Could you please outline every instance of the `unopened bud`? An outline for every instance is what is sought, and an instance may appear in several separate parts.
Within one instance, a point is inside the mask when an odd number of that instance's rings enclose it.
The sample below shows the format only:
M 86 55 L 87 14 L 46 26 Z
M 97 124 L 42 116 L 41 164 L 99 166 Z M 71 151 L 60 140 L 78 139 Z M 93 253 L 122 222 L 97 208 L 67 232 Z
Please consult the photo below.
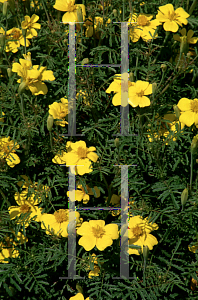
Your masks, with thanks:
M 22 27 L 22 34 L 25 38 L 26 36 L 27 29 L 23 29 Z
M 27 86 L 27 83 L 24 81 L 22 81 L 19 86 L 18 91 L 19 94 L 22 94 L 24 90 Z
M 114 17 L 117 17 L 118 13 L 117 15 L 117 10 L 115 9 L 113 9 L 113 13 Z
M 188 197 L 188 190 L 189 189 L 185 188 L 182 193 L 181 196 L 181 198 L 182 210 L 185 205 L 187 201 Z
M 83 18 L 82 9 L 79 5 L 77 8 L 77 14 L 78 22 L 83 22 Z
M 5 42 L 5 38 L 6 38 L 4 34 L 0 34 L 0 45 L 3 49 L 4 48 Z
M 3 4 L 3 16 L 6 16 L 7 13 L 7 9 L 8 3 L 6 0 Z
M 135 81 L 134 77 L 134 73 L 132 72 L 130 72 L 129 75 L 129 79 L 132 83 L 133 82 Z
M 7 68 L 7 72 L 9 79 L 12 75 L 12 69 L 11 68 Z
M 196 135 L 195 137 L 194 135 L 191 145 L 191 153 L 194 154 L 195 154 L 198 148 L 198 135 Z
M 52 131 L 53 123 L 54 119 L 52 115 L 49 114 L 47 121 L 47 127 L 48 131 Z
M 154 82 L 152 85 L 152 92 L 154 95 L 157 89 L 157 83 Z
M 180 46 L 180 53 L 184 53 L 186 55 L 187 54 L 189 49 L 189 45 L 187 41 L 187 36 L 183 36 L 179 39 L 181 39 Z
M 77 282 L 76 286 L 76 290 L 77 289 L 79 293 L 83 294 L 83 289 Z
M 119 148 L 119 138 L 117 138 L 114 140 L 114 144 L 117 149 Z
M 162 73 L 163 72 L 165 72 L 167 68 L 167 65 L 165 64 L 161 64 Z
M 147 261 L 149 253 L 149 249 L 148 246 L 143 246 L 143 256 L 146 261 Z
M 177 105 L 173 105 L 173 107 L 175 114 L 177 118 L 178 119 L 179 119 L 180 113 L 180 111 Z
M 81 65 L 84 65 L 89 63 L 89 59 L 88 58 L 84 58 L 81 63 Z

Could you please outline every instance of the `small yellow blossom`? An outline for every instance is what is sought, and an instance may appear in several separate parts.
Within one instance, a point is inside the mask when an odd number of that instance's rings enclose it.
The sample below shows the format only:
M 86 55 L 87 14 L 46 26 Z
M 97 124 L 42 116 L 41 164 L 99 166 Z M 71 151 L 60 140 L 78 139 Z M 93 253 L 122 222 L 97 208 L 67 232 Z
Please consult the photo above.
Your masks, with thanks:
M 88 222 L 83 222 L 80 228 L 78 230 L 77 228 L 77 233 L 82 236 L 79 240 L 78 244 L 84 247 L 85 250 L 88 251 L 92 250 L 95 246 L 101 251 L 105 250 L 105 248 L 112 245 L 113 243 L 113 239 L 117 239 L 119 238 L 118 225 L 116 224 L 111 224 L 105 225 L 105 221 L 103 220 L 91 220 Z
M 6 42 L 5 51 L 7 52 L 11 52 L 16 53 L 21 45 L 24 46 L 25 46 L 25 40 L 26 42 L 26 47 L 29 47 L 30 43 L 26 37 L 24 42 L 24 37 L 21 30 L 15 27 L 5 32 L 3 28 L 1 26 L 0 31 L 0 36 L 1 34 L 6 36 Z
M 8 165 L 13 168 L 15 165 L 20 163 L 20 159 L 16 153 L 15 153 L 19 146 L 15 141 L 11 140 L 10 141 L 10 137 L 1 137 L 0 140 L 0 159 L 5 159 Z
M 137 15 L 136 13 L 132 15 L 131 15 L 128 21 L 129 22 L 128 25 L 131 25 L 130 31 L 130 35 L 129 33 L 132 42 L 137 42 L 140 38 L 140 37 L 145 41 L 152 40 L 152 37 L 156 38 L 157 36 L 157 34 L 154 35 L 156 28 L 161 24 L 159 20 L 156 19 L 152 20 L 150 20 L 154 17 L 152 15 L 142 14 Z
M 22 21 L 21 25 L 22 29 L 27 29 L 27 30 L 26 34 L 27 38 L 31 38 L 35 36 L 37 36 L 37 31 L 34 29 L 40 29 L 41 27 L 42 26 L 38 23 L 35 23 L 39 20 L 39 16 L 38 16 L 34 14 L 31 17 L 31 19 L 29 16 L 25 16 L 25 20 L 23 21 Z
M 177 105 L 181 112 L 179 119 L 179 121 L 189 127 L 194 124 L 197 126 L 198 126 L 198 99 L 196 98 L 193 100 L 186 98 L 181 98 L 178 103 Z
M 153 230 L 157 230 L 159 226 L 155 223 L 151 224 L 146 217 L 144 220 L 141 216 L 134 216 L 130 218 L 129 222 L 128 233 L 129 241 L 129 245 L 133 245 L 140 246 L 141 248 L 142 253 L 143 251 L 143 246 L 148 246 L 149 250 L 152 250 L 154 245 L 158 244 L 157 238 L 152 235 L 149 233 Z M 129 255 L 132 254 L 140 255 L 140 253 L 137 249 L 131 248 L 129 248 Z
M 158 14 L 156 15 L 156 19 L 162 23 L 164 23 L 163 26 L 164 30 L 166 31 L 177 32 L 180 25 L 182 28 L 182 24 L 186 25 L 188 24 L 188 20 L 187 19 L 190 15 L 182 8 L 180 7 L 175 10 L 174 9 L 173 5 L 169 3 L 169 4 L 164 5 L 159 7 Z
M 91 188 L 86 185 L 87 191 L 88 189 L 88 193 L 87 195 L 82 185 L 78 184 L 77 183 L 77 188 L 79 189 L 75 190 L 75 201 L 79 201 L 79 202 L 83 200 L 83 204 L 87 204 L 90 198 L 89 195 L 94 195 L 94 194 Z M 97 186 L 94 186 L 94 190 L 96 191 L 96 198 L 100 197 L 100 191 Z M 67 191 L 67 195 L 69 198 L 69 191 Z
M 55 124 L 64 127 L 69 122 L 65 121 L 65 118 L 68 114 L 68 100 L 65 98 L 61 98 L 61 103 L 55 102 L 54 102 L 50 105 L 49 106 L 49 114 L 53 116 L 53 119 L 58 119 L 61 121 L 55 121 Z

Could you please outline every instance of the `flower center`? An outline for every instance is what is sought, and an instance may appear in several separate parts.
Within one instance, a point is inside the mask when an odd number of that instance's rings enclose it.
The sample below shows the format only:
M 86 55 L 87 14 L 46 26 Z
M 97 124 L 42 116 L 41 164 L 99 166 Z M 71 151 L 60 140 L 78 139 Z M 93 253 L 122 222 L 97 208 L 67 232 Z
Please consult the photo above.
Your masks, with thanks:
M 79 147 L 77 151 L 77 155 L 81 158 L 86 158 L 87 156 L 87 149 L 85 149 L 81 147 Z
M 137 227 L 132 228 L 132 231 L 135 237 L 140 237 L 143 233 L 143 232 L 142 228 L 137 225 L 135 226 Z
M 98 238 L 103 238 L 101 237 L 105 234 L 105 230 L 98 225 L 96 226 L 98 227 L 92 227 L 92 231 L 95 237 Z
M 27 204 L 24 204 L 20 206 L 20 209 L 21 213 L 27 213 L 31 211 L 31 207 Z
M 144 91 L 142 89 L 141 91 L 137 93 L 138 98 L 139 97 L 143 97 L 144 95 Z
M 194 99 L 191 103 L 191 110 L 196 113 L 198 113 L 198 99 Z
M 149 24 L 149 20 L 145 17 L 147 16 L 140 15 L 139 17 L 138 15 L 137 21 L 137 25 L 142 26 L 148 26 Z
M 171 21 L 176 20 L 178 16 L 177 15 L 174 11 L 173 12 L 169 13 L 171 12 L 168 12 L 168 17 Z
M 13 39 L 14 39 L 18 40 L 20 36 L 20 31 L 18 31 L 14 29 L 11 34 Z
M 59 209 L 58 211 L 54 212 L 55 220 L 56 218 L 57 223 L 61 223 L 67 221 L 68 219 L 67 215 L 64 209 Z

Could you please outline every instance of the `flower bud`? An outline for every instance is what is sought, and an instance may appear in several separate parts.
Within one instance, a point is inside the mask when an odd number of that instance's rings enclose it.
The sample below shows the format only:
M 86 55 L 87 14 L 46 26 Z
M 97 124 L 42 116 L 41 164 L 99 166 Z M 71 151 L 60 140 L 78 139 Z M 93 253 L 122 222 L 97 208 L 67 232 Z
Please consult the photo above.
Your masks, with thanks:
M 173 105 L 173 107 L 175 114 L 177 118 L 178 119 L 179 119 L 180 113 L 180 111 L 177 105 Z
M 19 86 L 18 91 L 19 94 L 22 94 L 24 90 L 27 86 L 27 85 L 26 81 L 22 81 Z
M 117 149 L 119 148 L 119 138 L 117 138 L 114 140 L 114 144 Z
M 53 116 L 49 114 L 47 121 L 47 127 L 48 131 L 52 131 L 53 124 L 53 120 L 54 120 Z
M 76 290 L 77 289 L 79 293 L 83 294 L 83 289 L 77 282 L 76 286 Z
M 22 27 L 22 34 L 25 38 L 26 36 L 27 29 L 23 29 Z
M 3 16 L 6 16 L 7 13 L 7 9 L 8 3 L 6 0 L 3 4 Z
M 7 68 L 7 72 L 9 79 L 12 75 L 12 69 L 11 68 Z
M 157 83 L 154 82 L 152 85 L 152 92 L 154 95 L 157 90 Z
M 78 22 L 83 22 L 83 18 L 82 9 L 79 5 L 77 8 L 77 14 Z
M 114 17 L 117 17 L 118 13 L 117 15 L 117 10 L 115 9 L 113 9 L 113 13 Z
M 1 34 L 0 35 L 0 45 L 3 49 L 4 48 L 5 42 L 5 37 L 6 39 L 5 35 Z
M 148 246 L 143 246 L 143 256 L 146 261 L 147 261 L 149 253 L 149 249 Z
M 192 154 L 195 154 L 198 148 L 198 135 L 196 135 L 195 137 L 194 135 L 191 145 L 191 150 Z
M 133 82 L 135 81 L 134 77 L 134 73 L 132 72 L 130 72 L 129 75 L 129 79 L 132 83 Z
M 181 200 L 182 208 L 183 208 L 187 201 L 188 197 L 188 190 L 189 189 L 185 188 L 182 193 L 181 196 Z
M 180 43 L 180 53 L 184 53 L 186 55 L 189 49 L 189 45 L 187 41 L 187 36 L 183 36 L 181 37 L 180 38 L 181 42 Z
M 88 58 L 84 58 L 81 63 L 81 65 L 84 65 L 89 63 L 89 59 Z
M 161 64 L 162 73 L 163 72 L 165 72 L 167 68 L 167 65 L 165 64 Z

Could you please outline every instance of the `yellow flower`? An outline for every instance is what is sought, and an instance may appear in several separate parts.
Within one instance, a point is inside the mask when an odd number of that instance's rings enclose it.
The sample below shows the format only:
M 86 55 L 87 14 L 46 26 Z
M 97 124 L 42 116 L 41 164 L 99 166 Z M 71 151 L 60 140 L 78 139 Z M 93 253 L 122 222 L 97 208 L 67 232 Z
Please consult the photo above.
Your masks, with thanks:
M 160 6 L 159 8 L 157 16 L 156 14 L 156 19 L 163 23 L 163 27 L 165 31 L 177 32 L 179 28 L 179 24 L 182 28 L 182 24 L 187 25 L 188 23 L 187 19 L 190 15 L 182 8 L 181 7 L 177 8 L 174 12 L 174 8 L 172 4 L 167 4 L 163 6 Z
M 119 238 L 118 225 L 116 224 L 111 224 L 105 225 L 105 221 L 103 220 L 91 220 L 88 222 L 83 222 L 81 226 L 77 231 L 78 234 L 83 236 L 79 239 L 79 240 L 78 244 L 82 246 L 83 246 L 86 251 L 90 251 L 92 249 L 96 246 L 98 250 L 102 251 L 107 247 L 112 245 L 113 243 L 113 239 L 117 239 Z
M 130 37 L 132 42 L 137 42 L 141 36 L 142 38 L 142 39 L 146 41 L 151 40 L 153 36 L 154 36 L 155 39 L 157 36 L 157 34 L 154 35 L 155 31 L 158 25 L 159 26 L 161 24 L 159 20 L 155 19 L 156 20 L 150 20 L 154 17 L 152 15 L 142 14 L 136 15 L 138 14 L 135 14 L 131 15 L 128 21 L 133 23 L 128 23 L 129 26 L 130 24 L 132 28 L 130 28 Z
M 100 34 L 101 34 L 100 28 L 102 28 L 103 22 L 103 18 L 99 17 L 96 16 L 94 19 L 94 24 L 95 36 L 98 40 L 100 38 Z M 86 31 L 85 33 L 86 37 L 92 37 L 93 35 L 93 21 L 91 17 L 88 18 L 90 19 L 86 21 L 83 25 L 87 27 Z M 105 25 L 107 28 L 107 24 L 111 23 L 111 19 L 108 19 Z
M 0 122 L 4 122 L 4 118 L 3 117 L 5 114 L 6 113 L 2 112 L 2 117 L 0 119 Z
M 93 271 L 92 268 L 88 275 L 88 278 L 92 278 L 94 276 L 99 276 L 100 270 L 99 266 L 98 265 L 98 260 L 95 253 L 93 253 L 91 259 L 91 261 L 89 258 L 90 263 L 94 264 Z M 90 267 L 88 267 L 87 270 L 90 270 Z
M 42 26 L 38 23 L 35 23 L 39 20 L 39 16 L 38 16 L 34 14 L 31 17 L 31 19 L 29 16 L 25 16 L 25 20 L 23 21 L 22 21 L 21 25 L 22 29 L 27 29 L 27 30 L 26 34 L 27 38 L 31 38 L 35 36 L 37 36 L 37 31 L 34 29 L 40 29 L 41 27 Z
M 41 212 L 42 212 L 42 208 L 38 208 L 36 205 L 39 203 L 38 199 L 34 200 L 34 196 L 32 194 L 31 196 L 27 198 L 27 190 L 26 192 L 25 190 L 21 193 L 16 192 L 14 196 L 16 203 L 17 201 L 18 206 L 11 206 L 8 208 L 10 216 L 10 219 L 15 219 L 16 217 L 20 217 L 20 220 L 16 220 L 16 223 L 19 224 L 23 225 L 23 223 L 25 227 L 28 227 L 32 219 L 34 218 L 35 221 L 40 222 Z
M 84 297 L 82 293 L 80 293 L 76 294 L 76 295 L 69 298 L 69 300 L 84 300 L 84 298 Z M 85 300 L 90 300 L 90 299 L 88 296 Z
M 67 125 L 68 123 L 69 122 L 65 121 L 65 118 L 68 114 L 68 100 L 65 98 L 61 98 L 61 103 L 55 102 L 52 103 L 54 104 L 49 105 L 49 114 L 53 116 L 54 119 L 58 119 L 61 121 L 55 121 L 55 124 L 64 127 L 66 123 Z
M 82 9 L 82 13 L 83 21 L 85 20 L 86 13 L 85 9 L 85 5 L 81 4 L 75 4 L 75 0 L 63 0 L 65 1 L 60 0 L 56 0 L 56 2 L 54 6 L 53 7 L 58 10 L 60 11 L 67 12 L 63 15 L 62 20 L 63 23 L 75 22 L 79 22 L 77 14 L 77 9 L 80 8 Z M 77 26 L 75 27 L 79 27 L 80 25 L 81 24 L 76 24 Z
M 79 202 L 83 200 L 83 204 L 87 204 L 90 198 L 89 195 L 94 195 L 94 194 L 91 188 L 88 187 L 88 185 L 86 185 L 87 191 L 88 189 L 88 193 L 87 195 L 82 185 L 81 184 L 77 184 L 77 186 L 78 190 L 75 190 L 75 201 L 79 201 Z M 100 197 L 100 191 L 97 186 L 94 186 L 94 190 L 96 191 L 96 198 Z M 69 198 L 69 191 L 67 191 L 67 195 Z
M 183 36 L 179 36 L 178 34 L 174 34 L 173 37 L 173 39 L 180 42 L 182 41 L 182 37 L 186 37 L 186 40 L 188 44 L 196 44 L 198 40 L 198 38 L 197 37 L 193 37 L 194 33 L 194 31 L 190 29 L 187 33 L 186 35 L 186 28 L 183 28 L 180 30 L 180 34 Z
M 147 218 L 144 219 L 140 216 L 135 216 L 130 218 L 129 222 L 128 233 L 129 241 L 129 245 L 136 245 L 141 247 L 142 253 L 143 251 L 143 246 L 148 246 L 149 250 L 152 250 L 154 245 L 158 244 L 157 238 L 152 235 L 149 233 L 153 230 L 157 230 L 158 226 L 156 223 L 152 223 L 154 224 L 149 223 Z M 137 249 L 129 248 L 129 255 L 132 254 L 140 255 L 139 251 Z
M 34 182 L 34 183 L 25 175 L 20 175 L 25 181 L 26 182 L 22 181 L 17 182 L 17 184 L 18 186 L 24 188 L 23 193 L 28 193 L 29 190 L 32 195 L 30 196 L 33 197 L 35 200 L 35 196 L 40 203 L 41 201 L 43 196 L 47 197 L 50 190 L 50 188 L 48 186 L 40 184 L 38 186 L 38 182 Z
M 33 95 L 37 95 L 41 94 L 45 95 L 48 91 L 46 84 L 42 81 L 46 80 L 51 81 L 55 80 L 55 78 L 52 71 L 48 70 L 47 69 L 46 71 L 47 67 L 40 66 L 39 68 L 39 65 L 32 66 L 31 57 L 30 51 L 29 53 L 28 51 L 28 55 L 22 55 L 27 59 L 19 59 L 20 64 L 18 63 L 13 63 L 12 70 L 12 71 L 17 73 L 22 79 L 20 79 L 16 82 L 21 83 L 20 87 L 23 84 L 25 88 L 30 90 L 31 91 Z
M 10 137 L 4 137 L 0 138 L 0 159 L 5 159 L 8 165 L 13 168 L 15 165 L 20 163 L 20 159 L 16 153 L 15 153 L 19 146 L 15 141 L 11 140 L 10 141 Z
M 114 80 L 110 85 L 106 91 L 106 93 L 111 93 L 112 91 L 116 93 L 113 98 L 112 100 L 112 104 L 115 106 L 121 105 L 125 107 L 128 103 L 128 99 L 126 103 L 124 98 L 121 100 L 121 74 L 115 74 L 115 76 Z M 127 89 L 127 84 L 125 87 L 125 83 L 129 82 L 128 83 L 128 89 L 135 84 L 129 80 L 128 79 L 128 73 L 124 73 L 122 76 L 123 78 L 124 76 L 124 84 L 123 93 L 126 93 L 127 95 L 127 99 L 129 96 L 126 91 Z
M 11 29 L 5 32 L 3 28 L 0 28 L 0 34 L 5 35 L 7 40 L 5 50 L 6 52 L 10 52 L 16 53 L 21 45 L 24 46 L 25 46 L 24 36 L 22 35 L 22 31 L 19 29 L 14 27 L 14 28 Z M 29 47 L 30 43 L 26 37 L 26 47 Z
M 150 105 L 150 99 L 145 95 L 149 95 L 152 94 L 152 84 L 148 84 L 150 83 L 146 81 L 137 80 L 139 81 L 135 82 L 133 86 L 129 87 L 129 104 L 133 107 L 137 107 L 137 106 L 141 107 L 145 107 Z
M 185 124 L 179 122 L 178 119 L 175 114 L 171 113 L 169 114 L 165 114 L 163 118 L 157 122 L 160 127 L 157 131 L 152 134 L 148 134 L 149 141 L 151 142 L 155 139 L 159 139 L 160 141 L 160 137 L 164 136 L 166 139 L 169 135 L 169 140 L 177 141 L 175 136 L 177 133 L 177 125 L 179 129 L 181 124 L 181 130 L 184 128 Z M 170 143 L 166 142 L 166 146 L 167 145 Z M 165 120 L 169 122 L 165 122 L 162 120 Z M 171 135 L 170 133 L 171 131 Z
M 198 124 L 198 99 L 196 98 L 193 100 L 191 100 L 187 98 L 181 98 L 178 103 L 177 105 L 181 112 L 179 119 L 180 122 L 183 123 L 189 127 L 194 124 L 197 126 Z
M 198 242 L 196 242 L 196 244 L 192 246 L 188 246 L 189 251 L 194 252 L 192 253 L 196 253 L 198 249 Z
M 70 142 L 69 144 L 67 143 L 66 147 L 70 146 L 71 150 L 67 153 L 63 151 L 52 159 L 52 162 L 59 164 L 65 164 L 68 166 L 76 165 L 76 172 L 80 175 L 85 175 L 83 174 L 92 172 L 93 168 L 91 164 L 91 161 L 96 162 L 98 158 L 98 155 L 92 151 L 96 151 L 96 147 L 91 147 L 87 148 L 85 142 L 83 141 L 78 141 L 75 143 Z
M 80 216 L 79 212 L 75 211 L 76 212 L 70 212 L 70 216 L 69 213 L 69 209 L 58 209 L 60 210 L 54 212 L 54 214 L 43 214 L 41 217 L 41 228 L 45 230 L 46 232 L 46 234 L 51 235 L 53 234 L 58 236 L 59 237 L 68 237 L 68 233 L 67 229 L 69 224 L 69 222 L 74 222 L 72 221 L 76 220 L 76 227 L 80 220 Z M 71 218 L 70 220 L 68 219 Z

